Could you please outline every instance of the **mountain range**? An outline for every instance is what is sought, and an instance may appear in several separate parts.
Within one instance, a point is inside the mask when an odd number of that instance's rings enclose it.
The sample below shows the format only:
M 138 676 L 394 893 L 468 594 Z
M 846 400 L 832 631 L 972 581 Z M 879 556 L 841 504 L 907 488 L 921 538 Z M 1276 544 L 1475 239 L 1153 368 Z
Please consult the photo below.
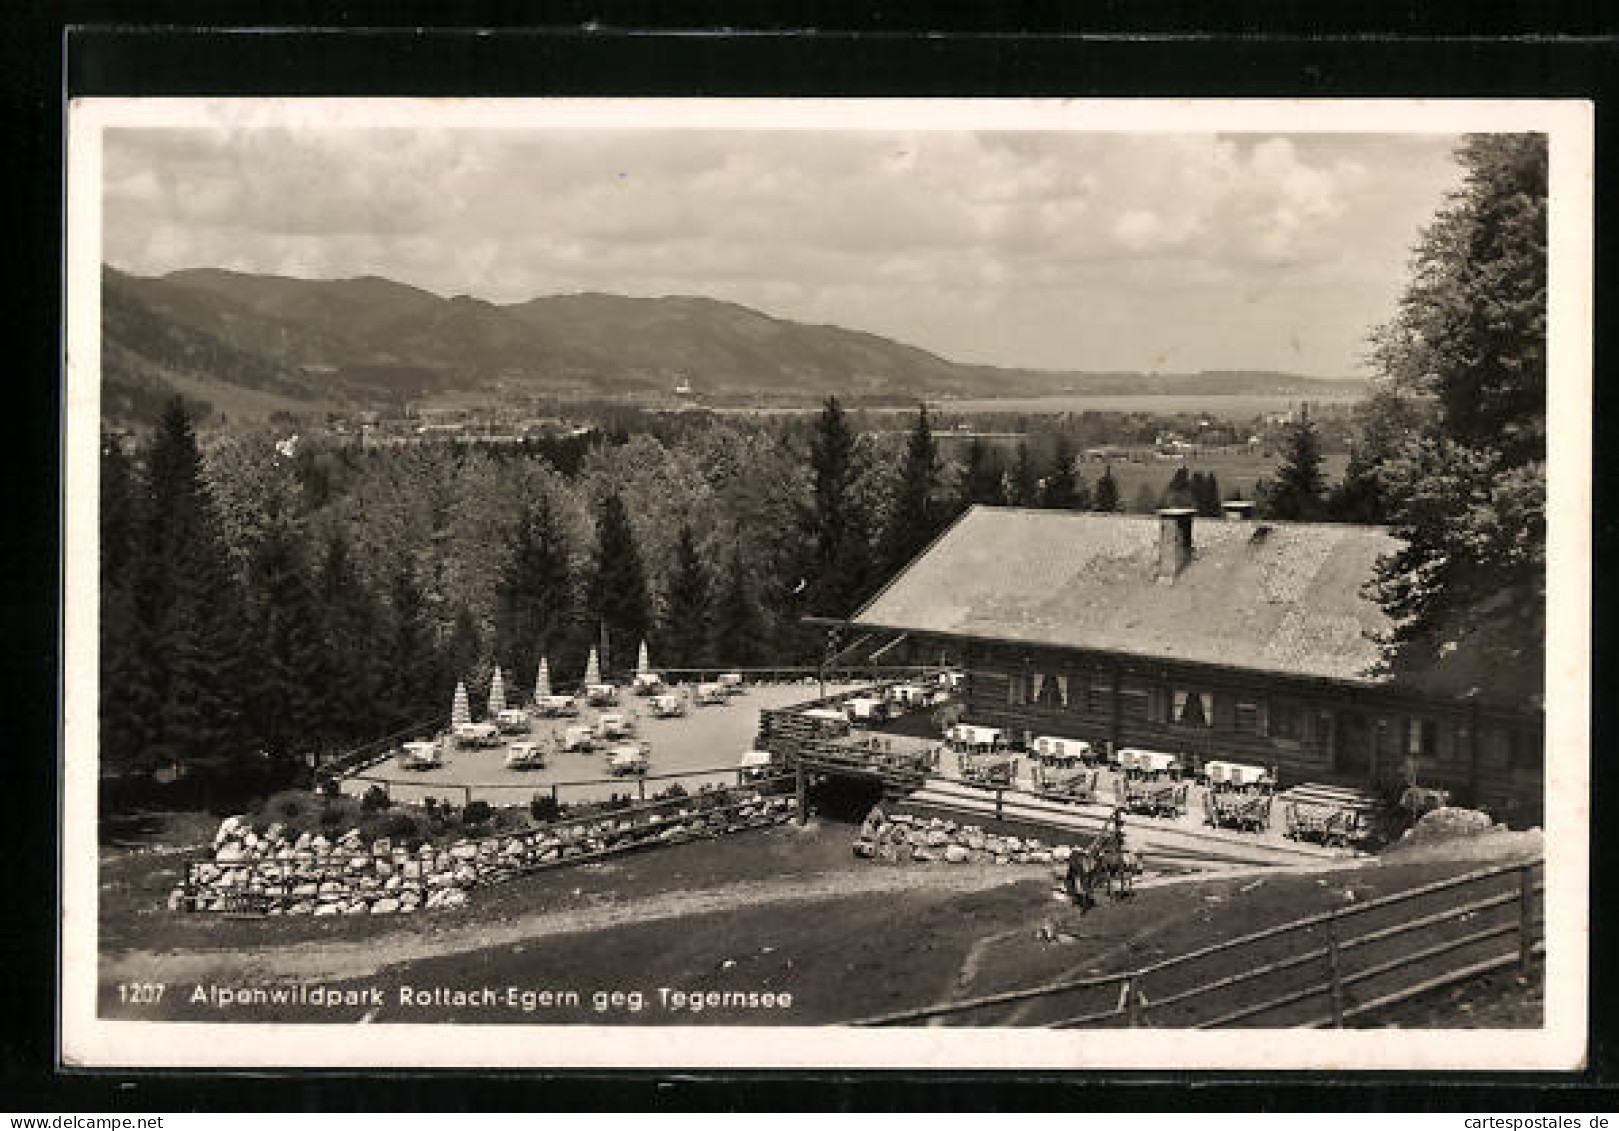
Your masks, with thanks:
M 447 397 L 535 395 L 586 396 L 666 392 L 686 380 L 704 395 L 772 401 L 813 399 L 833 393 L 854 399 L 1104 393 L 1342 395 L 1356 383 L 1269 372 L 1166 374 L 1057 372 L 959 363 L 877 335 L 777 318 L 737 304 L 696 296 L 636 298 L 596 293 L 544 296 L 508 305 L 462 295 L 449 298 L 377 276 L 335 280 L 310 280 L 197 267 L 149 278 L 107 267 L 102 272 L 102 408 L 107 418 L 144 417 L 175 392 L 243 413 L 276 408 L 381 407 Z

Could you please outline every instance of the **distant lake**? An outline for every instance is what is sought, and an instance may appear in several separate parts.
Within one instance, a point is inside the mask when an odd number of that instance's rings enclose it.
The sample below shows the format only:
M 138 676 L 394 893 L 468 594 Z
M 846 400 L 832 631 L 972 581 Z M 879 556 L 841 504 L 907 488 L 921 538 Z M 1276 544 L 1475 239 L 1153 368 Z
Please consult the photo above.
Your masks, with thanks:
M 1352 404 L 1362 399 L 1363 390 L 1358 388 L 1341 393 L 1300 395 L 1284 394 L 1234 394 L 1218 395 L 1196 394 L 1069 394 L 1049 396 L 929 400 L 929 407 L 945 411 L 967 413 L 1009 412 L 1036 415 L 1093 412 L 1144 413 L 1193 413 L 1206 411 L 1215 416 L 1228 419 L 1256 416 L 1271 412 L 1286 411 L 1304 401 L 1314 404 Z M 895 411 L 915 411 L 907 408 Z

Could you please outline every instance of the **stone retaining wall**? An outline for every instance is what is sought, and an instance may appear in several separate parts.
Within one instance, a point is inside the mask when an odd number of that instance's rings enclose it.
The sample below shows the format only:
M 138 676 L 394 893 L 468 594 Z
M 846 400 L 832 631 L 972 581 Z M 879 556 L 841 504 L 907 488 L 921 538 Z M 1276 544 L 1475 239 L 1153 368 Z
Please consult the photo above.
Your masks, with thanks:
M 226 818 L 216 834 L 211 858 L 192 864 L 185 882 L 171 893 L 168 906 L 174 911 L 257 912 L 272 915 L 394 914 L 464 905 L 470 888 L 506 881 L 526 872 L 583 861 L 637 848 L 677 843 L 782 823 L 796 814 L 796 799 L 745 788 L 725 792 L 723 804 L 700 806 L 688 802 L 641 811 L 567 821 L 501 835 L 409 849 L 381 837 L 367 843 L 355 828 L 332 840 L 305 832 L 292 837 L 278 823 L 259 830 L 240 817 Z
M 879 805 L 869 814 L 852 846 L 855 856 L 894 863 L 1008 864 L 1065 864 L 1075 845 L 1047 842 L 1037 838 L 1002 835 L 985 831 L 981 826 L 907 813 L 888 813 Z

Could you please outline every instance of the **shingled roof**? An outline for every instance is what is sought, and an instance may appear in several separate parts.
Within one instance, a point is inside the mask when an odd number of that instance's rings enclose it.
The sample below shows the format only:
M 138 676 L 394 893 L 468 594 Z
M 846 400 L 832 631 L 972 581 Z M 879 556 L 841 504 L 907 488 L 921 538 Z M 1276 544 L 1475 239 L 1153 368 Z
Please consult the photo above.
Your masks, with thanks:
M 1168 585 L 1157 581 L 1160 518 L 975 506 L 853 618 L 854 623 L 876 627 L 1116 652 L 1364 683 L 1377 682 L 1371 672 L 1380 655 L 1372 636 L 1390 627 L 1382 609 L 1362 593 L 1377 559 L 1400 545 L 1386 529 L 1372 526 L 1198 519 L 1192 523 L 1192 559 Z

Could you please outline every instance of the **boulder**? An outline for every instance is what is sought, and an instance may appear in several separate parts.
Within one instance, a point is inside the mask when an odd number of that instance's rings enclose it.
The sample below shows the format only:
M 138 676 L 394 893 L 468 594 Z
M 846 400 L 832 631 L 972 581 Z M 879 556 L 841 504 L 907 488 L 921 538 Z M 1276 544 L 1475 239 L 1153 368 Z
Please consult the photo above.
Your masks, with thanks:
M 931 847 L 940 847 L 949 843 L 950 837 L 941 829 L 935 829 L 928 832 L 926 836 L 926 844 Z
M 1051 859 L 1055 862 L 1066 862 L 1072 853 L 1071 847 L 1067 845 L 1057 845 L 1052 848 L 1050 853 Z
M 450 846 L 449 855 L 456 860 L 467 861 L 476 859 L 478 852 L 478 846 L 474 843 L 462 841 Z
M 455 889 L 451 889 L 444 892 L 439 907 L 446 909 L 464 906 L 468 900 L 466 892 Z
M 853 853 L 856 857 L 869 858 L 874 857 L 876 850 L 874 842 L 862 836 L 853 842 Z
M 311 898 L 319 894 L 319 888 L 317 884 L 312 882 L 305 882 L 294 886 L 289 893 L 293 898 L 304 899 Z
M 916 862 L 931 862 L 937 858 L 936 854 L 921 846 L 913 846 L 911 854 L 911 859 Z
M 316 905 L 308 900 L 299 900 L 288 905 L 285 912 L 290 915 L 300 915 L 312 913 Z
M 324 916 L 336 915 L 340 913 L 340 905 L 335 903 L 323 903 L 314 907 L 312 914 L 317 917 Z
M 1415 840 L 1437 840 L 1473 836 L 1487 831 L 1495 824 L 1488 814 L 1478 810 L 1447 806 L 1432 810 L 1418 819 L 1411 831 L 1411 838 Z
M 1045 850 L 1040 850 L 1028 854 L 1031 863 L 1042 864 L 1050 864 L 1053 859 L 1052 852 Z
M 295 852 L 306 852 L 310 850 L 314 838 L 309 832 L 304 831 L 297 837 L 292 846 Z
M 385 897 L 374 902 L 370 907 L 370 913 L 374 915 L 396 913 L 400 908 L 400 901 L 391 897 Z
M 379 838 L 372 842 L 371 849 L 373 856 L 384 857 L 391 855 L 392 849 L 391 839 L 384 837 Z
M 970 857 L 970 852 L 966 847 L 956 844 L 951 844 L 945 850 L 945 860 L 950 863 L 966 863 Z
M 223 865 L 238 864 L 247 860 L 248 854 L 240 843 L 232 841 L 223 844 L 215 853 L 215 862 Z
M 398 891 L 402 886 L 402 880 L 399 875 L 395 874 L 388 877 L 383 885 L 383 890 L 388 891 Z

